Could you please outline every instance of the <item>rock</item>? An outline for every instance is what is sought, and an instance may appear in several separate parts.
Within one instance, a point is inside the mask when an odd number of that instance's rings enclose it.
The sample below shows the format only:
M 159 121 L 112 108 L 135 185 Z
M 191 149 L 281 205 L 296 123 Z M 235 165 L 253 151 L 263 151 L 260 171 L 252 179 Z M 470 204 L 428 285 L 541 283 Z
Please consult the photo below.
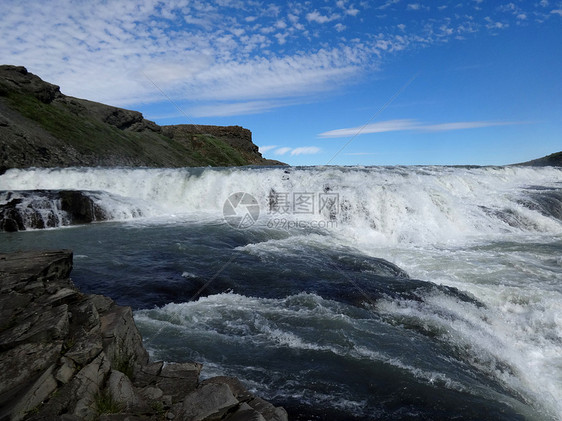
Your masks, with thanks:
M 61 287 L 72 285 L 68 279 L 72 266 L 72 252 L 68 250 L 60 250 L 58 251 L 32 252 L 21 252 L 14 255 L 0 254 L 0 293 L 6 293 L 12 291 L 21 292 L 30 290 L 29 285 L 40 283 L 42 287 L 35 292 L 39 295 L 44 292 L 45 283 L 54 280 L 58 280 Z
M 246 403 L 260 413 L 268 421 L 288 421 L 288 415 L 284 408 L 276 407 L 270 403 L 258 397 L 257 397 Z
M 5 350 L 26 342 L 52 342 L 65 337 L 68 333 L 69 326 L 68 315 L 68 306 L 64 304 L 52 309 L 46 310 L 41 314 L 37 311 L 32 310 L 39 310 L 35 306 L 31 307 L 31 311 L 23 313 L 23 315 L 17 319 L 17 324 L 12 328 L 4 330 L 0 335 L 0 350 Z
M 150 385 L 154 385 L 159 379 L 159 375 L 164 364 L 161 360 L 160 362 L 153 362 L 143 366 L 136 374 L 135 381 L 142 387 Z
M 7 402 L 13 399 L 13 395 L 19 393 L 20 389 L 24 388 L 36 377 L 36 373 L 44 371 L 58 360 L 62 346 L 61 343 L 26 343 L 20 345 L 1 354 L 0 365 L 0 407 Z
M 69 214 L 72 224 L 81 224 L 90 223 L 94 221 L 102 221 L 107 219 L 107 216 L 103 209 L 93 201 L 91 197 L 83 192 L 79 191 L 62 191 L 58 192 L 59 198 L 60 196 L 61 209 Z
M 55 375 L 56 380 L 64 384 L 68 383 L 76 371 L 76 365 L 72 359 L 65 357 L 61 357 L 60 362 L 61 360 L 61 365 L 58 370 L 56 376 Z
M 92 330 L 101 326 L 101 322 L 98 310 L 91 298 L 87 298 L 71 307 L 72 321 L 72 329 L 75 330 L 79 329 L 86 334 L 89 334 Z
M 18 400 L 11 412 L 11 421 L 18 421 L 24 418 L 27 412 L 31 411 L 50 395 L 50 394 L 54 392 L 57 387 L 57 383 L 53 375 L 54 367 L 54 364 L 43 373 L 23 395 L 18 396 Z
M 72 266 L 72 252 L 64 250 L 56 252 L 30 252 L 11 254 L 0 254 L 0 314 L 3 320 L 0 330 L 0 420 L 19 420 L 25 418 L 31 421 L 70 420 L 160 420 L 164 419 L 189 420 L 286 420 L 286 412 L 250 394 L 237 379 L 229 377 L 215 377 L 198 384 L 202 365 L 197 363 L 174 363 L 150 362 L 135 324 L 130 307 L 120 307 L 104 296 L 85 295 L 78 292 L 68 277 Z M 100 411 L 119 412 L 101 415 Z
M 230 409 L 238 405 L 238 402 L 232 393 L 229 387 L 225 384 L 207 384 L 187 395 L 183 402 L 179 416 L 186 421 L 200 421 L 209 419 L 219 419 Z
M 524 166 L 537 166 L 541 167 L 546 166 L 562 167 L 562 151 L 560 152 L 554 153 L 547 156 L 526 162 L 513 165 Z
M 130 373 L 133 377 L 139 370 L 149 362 L 148 354 L 142 345 L 142 338 L 134 322 L 131 308 L 113 305 L 107 312 L 100 317 L 101 327 L 103 335 L 104 352 L 110 357 L 112 369 Z
M 55 293 L 51 295 L 45 297 L 44 301 L 42 301 L 42 304 L 48 306 L 57 306 L 63 304 L 69 304 L 77 300 L 79 295 L 76 290 L 71 288 L 63 287 Z
M 199 381 L 199 376 L 202 366 L 201 364 L 195 363 L 167 363 L 162 369 L 156 384 L 162 390 L 164 394 L 172 396 L 174 402 L 175 402 L 184 397 L 187 393 L 196 389 Z
M 50 228 L 69 225 L 90 223 L 96 221 L 102 221 L 108 219 L 108 215 L 97 203 L 98 198 L 104 193 L 90 191 L 88 192 L 63 190 L 32 190 L 28 191 L 6 191 L 0 192 L 0 201 L 7 201 L 0 206 L 0 230 L 7 231 L 20 231 L 28 229 L 37 229 Z
M 49 104 L 56 98 L 62 95 L 59 86 L 42 81 L 39 77 L 28 72 L 26 68 L 21 66 L 16 66 L 4 65 L 0 67 L 0 76 L 3 80 L 5 85 L 4 86 L 8 85 L 11 90 L 25 94 L 31 94 L 45 104 Z
M 157 387 L 148 386 L 140 390 L 140 394 L 145 400 L 149 402 L 158 401 L 162 400 L 164 394 L 162 390 L 161 389 Z
M 252 143 L 250 130 L 239 127 L 199 126 L 208 142 L 191 142 L 189 132 L 186 138 L 181 127 L 178 132 L 174 127 L 167 129 L 145 119 L 141 113 L 64 95 L 57 86 L 44 81 L 29 72 L 23 67 L 0 65 L 0 136 L 2 143 L 0 150 L 0 173 L 11 168 L 87 166 L 136 166 L 178 168 L 190 166 L 270 165 L 276 163 L 262 158 L 256 145 Z M 4 218 L 0 228 L 13 231 L 18 225 L 16 219 Z
M 215 384 L 219 383 L 228 385 L 231 391 L 235 397 L 238 401 L 243 402 L 251 400 L 254 398 L 254 395 L 249 392 L 237 378 L 224 376 L 219 376 L 207 379 L 200 383 L 202 386 L 208 384 Z
M 231 415 L 226 418 L 225 421 L 266 421 L 262 415 L 247 404 L 243 402 L 236 411 Z
M 73 361 L 77 365 L 82 366 L 93 360 L 97 356 L 99 355 L 103 348 L 100 332 L 96 332 L 84 337 L 80 337 L 78 341 L 65 353 L 65 357 Z
M 97 414 L 94 408 L 95 397 L 100 391 L 106 376 L 110 370 L 110 363 L 103 351 L 96 359 L 79 371 L 69 384 L 71 391 L 71 395 L 75 401 L 71 406 L 70 412 L 75 415 L 81 417 L 85 420 L 93 420 Z
M 108 391 L 111 397 L 122 406 L 124 412 L 129 412 L 132 410 L 143 412 L 151 410 L 150 408 L 137 393 L 130 379 L 123 373 L 116 370 L 112 370 L 107 385 Z
M 103 313 L 105 312 L 112 306 L 113 302 L 110 298 L 109 298 L 102 295 L 92 294 L 89 296 L 90 300 L 94 305 L 99 313 Z

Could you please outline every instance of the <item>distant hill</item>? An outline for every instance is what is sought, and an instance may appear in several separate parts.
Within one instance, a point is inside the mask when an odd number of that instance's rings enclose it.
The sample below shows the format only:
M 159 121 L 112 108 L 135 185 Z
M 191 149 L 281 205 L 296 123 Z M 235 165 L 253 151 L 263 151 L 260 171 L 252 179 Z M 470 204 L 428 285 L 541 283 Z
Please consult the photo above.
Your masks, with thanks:
M 202 126 L 192 125 L 160 126 L 144 118 L 142 113 L 63 95 L 58 86 L 46 82 L 21 67 L 2 65 L 0 69 L 0 173 L 10 168 L 86 166 L 136 166 L 159 167 L 211 166 L 268 165 L 285 165 L 277 161 L 267 160 L 261 156 L 249 130 L 236 126 Z
M 550 155 L 540 158 L 526 162 L 520 163 L 514 165 L 527 166 L 562 166 L 562 151 L 560 152 L 554 153 Z

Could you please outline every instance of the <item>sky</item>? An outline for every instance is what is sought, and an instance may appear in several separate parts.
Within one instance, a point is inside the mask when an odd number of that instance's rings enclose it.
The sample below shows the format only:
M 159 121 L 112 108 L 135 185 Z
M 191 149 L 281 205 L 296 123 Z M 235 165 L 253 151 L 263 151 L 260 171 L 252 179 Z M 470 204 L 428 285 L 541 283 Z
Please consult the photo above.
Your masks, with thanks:
M 43 79 L 60 86 L 64 94 L 140 111 L 146 118 L 161 124 L 237 125 L 249 128 L 263 156 L 295 165 L 498 165 L 524 161 L 562 150 L 562 0 L 501 1 L 481 0 L 438 1 L 394 0 L 314 0 L 297 2 L 220 0 L 70 1 L 3 0 L 0 6 L 0 63 L 24 66 Z

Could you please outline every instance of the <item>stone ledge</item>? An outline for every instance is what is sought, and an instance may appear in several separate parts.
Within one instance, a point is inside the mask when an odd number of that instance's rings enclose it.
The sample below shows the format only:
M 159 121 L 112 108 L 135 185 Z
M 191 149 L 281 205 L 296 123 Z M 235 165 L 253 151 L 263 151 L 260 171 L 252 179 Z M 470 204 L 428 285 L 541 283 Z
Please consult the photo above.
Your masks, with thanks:
M 72 267 L 72 252 L 67 250 L 41 252 L 24 252 L 0 255 L 0 420 L 148 420 L 223 421 L 250 420 L 287 421 L 286 411 L 254 396 L 236 378 L 218 377 L 199 382 L 201 364 L 150 362 L 139 332 L 134 322 L 130 307 L 119 306 L 105 296 L 81 294 L 69 278 Z

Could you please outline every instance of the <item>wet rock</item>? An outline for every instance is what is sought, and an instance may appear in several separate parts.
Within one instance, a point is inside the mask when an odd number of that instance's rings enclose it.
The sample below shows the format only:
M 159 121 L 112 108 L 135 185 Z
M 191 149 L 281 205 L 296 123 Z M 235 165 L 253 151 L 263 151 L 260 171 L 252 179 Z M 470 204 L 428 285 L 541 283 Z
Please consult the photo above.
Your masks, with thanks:
M 0 206 L 0 230 L 12 232 L 30 229 L 42 229 L 77 224 L 84 224 L 108 219 L 107 213 L 96 203 L 101 193 L 97 192 L 87 192 L 67 190 L 31 190 L 29 191 L 6 191 L 0 192 L 0 201 L 5 201 Z
M 60 191 L 59 193 L 61 209 L 69 214 L 73 224 L 81 224 L 90 223 L 94 221 L 102 221 L 108 218 L 103 209 L 88 195 L 80 191 Z

